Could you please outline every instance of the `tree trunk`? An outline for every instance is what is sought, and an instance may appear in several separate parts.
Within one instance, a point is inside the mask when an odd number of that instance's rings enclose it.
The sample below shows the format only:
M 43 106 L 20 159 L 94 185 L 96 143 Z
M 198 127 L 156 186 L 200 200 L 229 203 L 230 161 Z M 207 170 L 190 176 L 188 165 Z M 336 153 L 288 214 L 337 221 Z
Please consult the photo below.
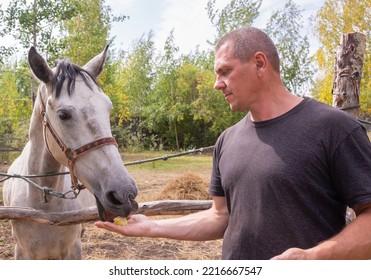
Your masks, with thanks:
M 32 37 L 33 35 L 33 45 L 36 49 L 37 47 L 37 15 L 37 0 L 34 0 L 33 5 L 33 9 L 34 15 Z M 36 86 L 37 82 L 35 77 L 33 76 L 35 75 L 31 75 L 31 94 L 32 108 L 33 108 L 35 103 L 36 97 Z
M 365 55 L 366 39 L 365 35 L 358 33 L 347 33 L 342 36 L 340 40 L 340 45 L 336 54 L 335 71 L 333 87 L 333 106 L 347 112 L 357 118 L 359 117 L 360 99 L 360 83 L 362 76 L 363 61 Z
M 360 83 L 362 76 L 363 61 L 365 55 L 366 39 L 365 35 L 358 33 L 348 33 L 341 36 L 340 43 L 335 59 L 335 71 L 333 87 L 333 106 L 345 111 L 356 118 L 359 118 L 360 104 Z M 346 222 L 348 224 L 354 220 L 356 216 L 353 210 L 348 207 L 346 214 Z
M 176 120 L 174 123 L 174 129 L 175 137 L 176 145 L 178 152 L 180 149 L 179 140 L 177 126 Z

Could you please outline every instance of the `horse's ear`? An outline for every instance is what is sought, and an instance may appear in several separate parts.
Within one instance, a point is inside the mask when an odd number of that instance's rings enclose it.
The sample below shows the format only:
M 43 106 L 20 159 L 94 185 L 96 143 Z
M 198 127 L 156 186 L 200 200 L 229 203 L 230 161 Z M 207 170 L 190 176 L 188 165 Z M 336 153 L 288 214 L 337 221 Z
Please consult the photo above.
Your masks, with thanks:
M 103 51 L 92 59 L 84 66 L 83 65 L 83 69 L 87 71 L 92 77 L 96 78 L 99 76 L 103 69 L 104 64 L 106 60 L 108 52 L 108 49 L 109 45 L 107 45 Z
M 33 72 L 38 79 L 47 84 L 51 82 L 53 78 L 53 74 L 54 75 L 52 70 L 49 66 L 46 61 L 41 55 L 37 53 L 36 49 L 32 46 L 29 51 L 28 56 L 28 58 L 29 64 Z

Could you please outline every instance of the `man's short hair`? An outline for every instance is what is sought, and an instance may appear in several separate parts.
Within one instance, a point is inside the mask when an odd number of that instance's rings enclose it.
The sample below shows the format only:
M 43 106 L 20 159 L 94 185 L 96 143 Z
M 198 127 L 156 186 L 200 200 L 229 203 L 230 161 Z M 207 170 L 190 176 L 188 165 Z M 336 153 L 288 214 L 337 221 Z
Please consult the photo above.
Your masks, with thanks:
M 275 71 L 280 72 L 280 61 L 279 57 L 278 52 L 275 45 L 269 36 L 261 30 L 257 28 L 253 27 L 241 27 L 230 32 L 221 37 L 217 43 L 215 47 L 215 53 L 228 41 L 233 42 L 234 52 L 235 57 L 243 62 L 247 62 L 256 52 L 260 52 L 264 53 Z

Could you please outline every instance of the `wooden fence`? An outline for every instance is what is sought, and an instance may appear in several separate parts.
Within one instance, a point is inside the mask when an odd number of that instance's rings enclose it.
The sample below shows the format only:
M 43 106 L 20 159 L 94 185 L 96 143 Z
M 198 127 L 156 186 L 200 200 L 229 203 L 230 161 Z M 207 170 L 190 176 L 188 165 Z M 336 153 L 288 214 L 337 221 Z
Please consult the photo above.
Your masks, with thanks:
M 86 209 L 82 209 L 60 213 L 56 213 L 50 212 L 48 213 L 29 208 L 13 207 L 0 207 L 0 220 L 30 220 L 45 224 L 60 226 L 90 222 L 99 220 L 98 211 L 96 207 L 91 207 Z M 209 209 L 212 204 L 212 200 L 165 200 L 161 201 L 146 202 L 140 204 L 136 214 L 143 214 L 147 216 L 168 215 L 183 215 L 198 211 Z

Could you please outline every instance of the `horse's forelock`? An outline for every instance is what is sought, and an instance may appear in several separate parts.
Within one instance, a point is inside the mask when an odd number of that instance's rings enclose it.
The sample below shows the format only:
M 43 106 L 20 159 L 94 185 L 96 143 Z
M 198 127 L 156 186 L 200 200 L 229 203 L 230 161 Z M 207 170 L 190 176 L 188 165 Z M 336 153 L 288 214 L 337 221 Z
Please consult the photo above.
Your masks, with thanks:
M 66 58 L 64 58 L 57 63 L 55 74 L 52 82 L 52 86 L 55 91 L 56 99 L 60 96 L 62 89 L 63 83 L 67 80 L 67 91 L 70 96 L 74 91 L 75 87 L 76 77 L 79 75 L 90 89 L 92 89 L 92 82 L 97 84 L 96 80 L 84 69 L 72 63 Z

